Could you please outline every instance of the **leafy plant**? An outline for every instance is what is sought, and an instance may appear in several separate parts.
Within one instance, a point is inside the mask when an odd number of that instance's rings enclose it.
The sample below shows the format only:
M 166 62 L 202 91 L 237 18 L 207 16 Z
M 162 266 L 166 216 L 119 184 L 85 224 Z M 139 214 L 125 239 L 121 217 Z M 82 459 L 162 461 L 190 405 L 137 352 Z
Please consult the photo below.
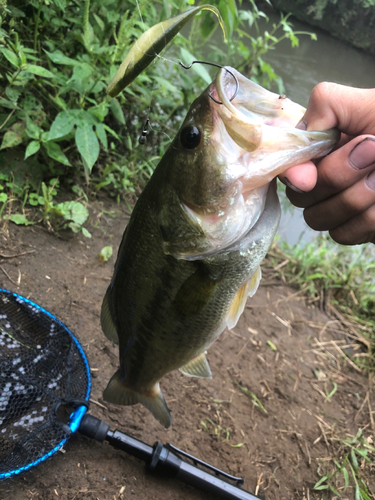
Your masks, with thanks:
M 35 217 L 31 220 L 25 213 L 11 213 L 3 215 L 3 220 L 8 220 L 19 225 L 31 225 L 42 221 L 55 231 L 68 228 L 75 232 L 81 231 L 84 236 L 90 238 L 91 234 L 83 225 L 87 220 L 89 213 L 86 207 L 81 203 L 77 201 L 68 201 L 55 203 L 54 198 L 57 194 L 57 189 L 59 185 L 58 179 L 50 179 L 48 186 L 42 181 L 41 188 L 41 194 L 31 191 L 31 186 L 27 183 L 20 188 L 14 181 L 11 175 L 0 174 L 0 178 L 12 193 L 15 192 L 22 195 L 23 200 L 22 205 L 23 212 L 27 205 L 40 209 L 34 212 Z M 0 210 L 0 216 L 7 204 L 13 201 L 12 194 L 9 198 L 5 192 L 0 193 L 0 202 L 2 201 L 1 194 L 5 195 L 3 199 L 3 204 Z
M 91 238 L 91 234 L 89 232 L 83 225 L 87 220 L 89 213 L 86 207 L 81 203 L 77 201 L 68 201 L 55 204 L 53 200 L 53 196 L 56 192 L 55 187 L 57 180 L 55 179 L 50 181 L 50 185 L 48 188 L 44 182 L 42 184 L 42 198 L 39 202 L 43 201 L 43 207 L 42 211 L 43 215 L 43 220 L 49 223 L 57 231 L 69 228 L 74 232 L 82 231 L 82 234 L 86 237 Z
M 190 73 L 176 66 L 179 59 L 189 62 L 194 58 L 208 59 L 238 66 L 263 85 L 270 86 L 274 80 L 281 84 L 272 69 L 262 61 L 262 56 L 283 38 L 289 38 L 294 46 L 299 43 L 287 18 L 283 17 L 279 24 L 263 35 L 259 34 L 258 20 L 267 16 L 251 1 L 251 9 L 242 9 L 241 2 L 212 0 L 222 13 L 228 34 L 228 46 L 211 37 L 218 25 L 212 14 L 200 15 L 195 19 L 186 35 L 178 34 L 167 55 L 163 54 L 116 99 L 110 100 L 105 94 L 105 89 L 131 45 L 149 27 L 194 5 L 194 0 L 175 0 L 167 3 L 161 0 L 156 2 L 129 0 L 118 2 L 107 0 L 86 0 L 80 3 L 73 0 L 31 0 L 25 4 L 15 0 L 2 1 L 3 10 L 0 14 L 0 74 L 2 91 L 0 91 L 0 129 L 2 133 L 0 155 L 9 166 L 9 152 L 15 149 L 21 150 L 28 166 L 34 161 L 43 166 L 43 179 L 30 179 L 33 185 L 59 176 L 63 185 L 76 185 L 82 173 L 86 183 L 92 182 L 97 189 L 109 189 L 112 194 L 123 194 L 134 189 L 139 182 L 143 183 L 152 172 L 156 158 L 160 157 L 179 124 L 187 106 L 212 78 L 203 66 L 195 65 Z M 146 144 L 143 148 L 135 146 L 135 140 L 146 117 L 153 125 Z M 258 29 L 256 36 L 247 34 L 247 26 Z M 282 35 L 275 34 L 281 29 Z
M 98 255 L 98 257 L 101 263 L 103 264 L 109 260 L 112 255 L 113 251 L 113 250 L 112 246 L 106 246 L 104 247 L 103 247 Z

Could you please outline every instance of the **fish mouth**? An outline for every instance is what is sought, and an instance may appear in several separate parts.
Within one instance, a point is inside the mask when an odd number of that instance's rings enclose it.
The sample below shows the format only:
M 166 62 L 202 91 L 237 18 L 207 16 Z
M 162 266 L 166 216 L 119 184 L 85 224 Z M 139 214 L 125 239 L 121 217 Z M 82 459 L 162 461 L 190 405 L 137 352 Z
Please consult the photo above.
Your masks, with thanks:
M 224 167 L 225 172 L 222 177 L 228 186 L 226 193 L 207 210 L 195 212 L 186 207 L 187 211 L 203 230 L 208 244 L 204 251 L 196 249 L 192 252 L 184 255 L 184 259 L 195 260 L 222 250 L 240 248 L 242 240 L 254 237 L 252 230 L 256 226 L 266 231 L 272 220 L 264 217 L 271 199 L 276 207 L 277 202 L 275 177 L 290 167 L 323 155 L 329 152 L 337 141 L 340 135 L 338 131 L 310 132 L 294 128 L 304 115 L 305 109 L 284 96 L 272 93 L 249 80 L 234 69 L 224 67 L 219 71 L 215 80 L 208 89 L 214 125 L 210 138 L 213 148 L 213 154 Z M 272 199 L 270 190 L 275 193 Z
M 305 108 L 284 96 L 269 91 L 248 79 L 232 67 L 225 67 L 220 69 L 210 89 L 210 95 L 214 100 L 212 104 L 225 126 L 226 131 L 242 152 L 242 156 L 246 151 L 247 162 L 250 167 L 249 173 L 255 182 L 254 187 L 265 184 L 290 167 L 328 154 L 339 139 L 340 133 L 335 129 L 324 131 L 304 131 L 295 128 L 302 118 L 305 112 Z M 250 165 L 257 165 L 258 173 Z

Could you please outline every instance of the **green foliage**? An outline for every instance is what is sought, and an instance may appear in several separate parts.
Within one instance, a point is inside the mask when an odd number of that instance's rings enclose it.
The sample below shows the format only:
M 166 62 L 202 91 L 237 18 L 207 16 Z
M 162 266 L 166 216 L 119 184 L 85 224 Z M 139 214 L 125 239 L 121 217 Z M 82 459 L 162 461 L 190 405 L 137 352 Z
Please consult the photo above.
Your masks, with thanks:
M 290 14 L 285 15 L 281 14 L 279 23 L 274 23 L 271 28 L 270 31 L 266 30 L 262 33 L 259 26 L 261 20 L 269 21 L 264 12 L 260 11 L 256 4 L 255 0 L 250 0 L 251 10 L 240 10 L 238 13 L 238 26 L 236 26 L 237 37 L 232 37 L 229 47 L 229 57 L 236 61 L 235 67 L 240 71 L 242 71 L 254 81 L 269 89 L 274 82 L 277 86 L 278 92 L 283 94 L 284 90 L 282 79 L 276 74 L 271 66 L 262 59 L 262 57 L 284 39 L 290 40 L 291 46 L 297 48 L 299 45 L 298 35 L 309 35 L 311 39 L 316 40 L 316 34 L 303 31 L 293 31 L 291 22 L 289 20 Z
M 2 150 L 25 144 L 25 159 L 35 155 L 42 157 L 44 161 L 54 160 L 48 164 L 52 171 L 55 162 L 67 166 L 83 167 L 87 181 L 100 152 L 99 140 L 105 152 L 108 148 L 108 133 L 118 137 L 104 121 L 110 109 L 110 104 L 104 93 L 110 73 L 114 71 L 116 62 L 122 57 L 127 40 L 123 39 L 121 44 L 109 43 L 125 10 L 118 9 L 114 2 L 93 2 L 90 9 L 90 1 L 86 0 L 84 5 L 58 0 L 47 3 L 41 0 L 33 0 L 26 6 L 21 6 L 24 10 L 9 3 L 1 20 L 0 57 L 5 90 L 0 97 L 0 111 L 11 110 L 0 127 L 6 129 L 0 146 Z M 96 22 L 94 29 L 90 23 L 90 10 Z M 69 152 L 68 157 L 59 143 L 63 144 Z M 134 23 L 130 19 L 128 28 L 132 28 Z M 133 29 L 129 29 L 129 37 L 134 34 Z M 68 173 L 67 169 L 62 169 L 62 173 Z
M 0 217 L 8 203 L 10 207 L 14 200 L 14 193 L 18 199 L 23 201 L 20 205 L 23 211 L 28 204 L 36 208 L 35 217 L 32 219 L 23 213 L 6 213 L 2 218 L 19 225 L 31 225 L 39 222 L 43 222 L 57 233 L 62 229 L 70 229 L 74 232 L 82 231 L 83 236 L 90 238 L 92 234 L 82 225 L 87 221 L 89 214 L 88 209 L 81 203 L 77 201 L 68 201 L 57 203 L 54 201 L 59 185 L 58 179 L 51 179 L 47 185 L 42 181 L 40 192 L 34 192 L 32 186 L 27 182 L 20 185 L 16 184 L 12 175 L 8 174 L 0 173 L 0 207 Z M 8 188 L 9 196 L 3 191 L 4 187 Z
M 53 196 L 57 193 L 55 189 L 58 183 L 58 179 L 52 179 L 48 188 L 44 182 L 42 182 L 42 197 L 38 197 L 38 201 L 43 207 L 42 212 L 44 221 L 49 222 L 55 231 L 70 228 L 73 232 L 77 232 L 81 231 L 84 236 L 91 238 L 91 235 L 87 229 L 83 227 L 89 215 L 87 208 L 82 203 L 75 201 L 68 201 L 56 204 L 53 200 Z
M 312 0 L 308 2 L 305 0 L 272 0 L 272 4 L 275 8 L 285 12 L 291 12 L 293 16 L 302 21 L 312 25 L 317 26 L 328 32 L 335 37 L 348 42 L 354 46 L 364 50 L 371 55 L 375 55 L 374 31 L 375 15 L 375 0 Z
M 98 257 L 101 263 L 103 264 L 109 260 L 112 255 L 113 251 L 113 250 L 112 246 L 104 246 L 98 255 Z
M 263 85 L 268 87 L 275 81 L 281 90 L 282 85 L 272 68 L 262 60 L 262 56 L 282 39 L 289 38 L 295 47 L 299 43 L 287 17 L 283 16 L 279 24 L 263 34 L 259 34 L 258 21 L 265 16 L 251 0 L 251 9 L 243 10 L 235 1 L 213 0 L 213 4 L 220 9 L 229 35 L 228 47 L 222 42 L 222 34 L 212 37 L 219 24 L 211 13 L 200 14 L 173 42 L 169 51 L 163 54 L 116 99 L 110 100 L 105 93 L 105 89 L 132 44 L 149 27 L 194 5 L 194 0 L 156 1 L 138 0 L 86 0 L 82 2 L 71 0 L 34 0 L 24 3 L 17 0 L 2 1 L 3 9 L 0 15 L 0 104 L 0 162 L 9 164 L 9 151 L 20 150 L 27 164 L 37 163 L 43 165 L 42 179 L 31 178 L 30 182 L 36 184 L 58 176 L 62 182 L 72 185 L 81 177 L 98 189 L 107 189 L 117 196 L 134 189 L 135 185 L 146 180 L 179 125 L 188 105 L 212 79 L 205 66 L 195 64 L 190 72 L 182 70 L 177 64 L 180 58 L 186 62 L 196 58 L 235 66 Z M 146 147 L 138 147 L 135 142 L 146 116 L 152 126 Z M 256 31 L 255 37 L 247 32 L 250 28 Z M 0 203 L 4 202 L 4 191 Z
M 211 434 L 216 437 L 216 439 L 222 443 L 228 443 L 231 447 L 236 448 L 240 448 L 245 444 L 241 442 L 234 444 L 231 443 L 231 434 L 232 430 L 229 428 L 224 428 L 219 424 L 215 423 L 214 421 L 207 417 L 206 416 L 205 420 L 201 420 L 200 423 L 206 433 Z

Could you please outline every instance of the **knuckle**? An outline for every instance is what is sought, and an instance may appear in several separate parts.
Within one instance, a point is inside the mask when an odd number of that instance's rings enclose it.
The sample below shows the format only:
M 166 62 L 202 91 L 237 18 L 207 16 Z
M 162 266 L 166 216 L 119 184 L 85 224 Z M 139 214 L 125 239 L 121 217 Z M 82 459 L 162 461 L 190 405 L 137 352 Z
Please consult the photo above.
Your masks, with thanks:
M 336 242 L 341 245 L 357 245 L 369 242 L 370 241 L 371 233 L 366 232 L 364 233 L 357 233 L 352 231 L 349 226 L 345 224 L 339 227 L 329 231 L 329 233 L 332 239 Z
M 333 156 L 331 157 L 327 156 L 324 160 L 324 168 L 321 168 L 319 172 L 319 185 L 332 193 L 337 193 L 341 191 L 346 184 L 343 175 L 342 170 L 333 167 L 335 167 L 336 158 Z
M 375 243 L 375 204 L 371 208 L 360 214 L 350 219 L 341 225 L 331 230 L 330 233 L 331 237 L 338 243 L 344 245 L 352 245 L 368 243 Z
M 343 245 L 352 245 L 358 243 L 354 240 L 353 236 L 350 231 L 349 232 L 345 226 L 341 226 L 343 227 L 336 228 L 328 232 L 333 240 L 337 243 Z
M 326 101 L 332 93 L 334 93 L 337 88 L 337 84 L 329 82 L 320 82 L 312 90 L 310 99 L 317 102 Z

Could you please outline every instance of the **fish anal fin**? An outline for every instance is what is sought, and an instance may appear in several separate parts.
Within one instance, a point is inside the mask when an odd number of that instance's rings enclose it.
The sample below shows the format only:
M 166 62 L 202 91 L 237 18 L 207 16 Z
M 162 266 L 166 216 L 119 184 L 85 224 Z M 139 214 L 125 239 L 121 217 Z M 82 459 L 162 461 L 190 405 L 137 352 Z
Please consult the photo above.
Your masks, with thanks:
M 190 361 L 185 365 L 179 368 L 179 369 L 184 375 L 192 377 L 207 378 L 212 378 L 212 374 L 205 353 L 203 353 L 198 356 Z
M 118 335 L 116 327 L 113 321 L 112 315 L 110 309 L 110 289 L 108 288 L 102 303 L 101 313 L 101 317 L 100 317 L 102 329 L 106 337 L 111 341 L 118 345 L 119 342 Z
M 103 393 L 104 400 L 119 405 L 133 405 L 139 403 L 146 407 L 153 415 L 165 428 L 169 428 L 171 424 L 171 417 L 170 412 L 163 395 L 158 384 L 157 384 L 149 391 L 142 393 L 127 387 L 121 379 L 121 375 L 118 369 L 112 377 Z
M 259 266 L 254 274 L 248 282 L 244 283 L 237 293 L 230 307 L 229 312 L 227 318 L 227 327 L 230 329 L 234 327 L 237 323 L 239 318 L 243 312 L 245 307 L 246 301 L 248 296 L 253 296 L 257 290 L 261 279 L 261 270 Z

